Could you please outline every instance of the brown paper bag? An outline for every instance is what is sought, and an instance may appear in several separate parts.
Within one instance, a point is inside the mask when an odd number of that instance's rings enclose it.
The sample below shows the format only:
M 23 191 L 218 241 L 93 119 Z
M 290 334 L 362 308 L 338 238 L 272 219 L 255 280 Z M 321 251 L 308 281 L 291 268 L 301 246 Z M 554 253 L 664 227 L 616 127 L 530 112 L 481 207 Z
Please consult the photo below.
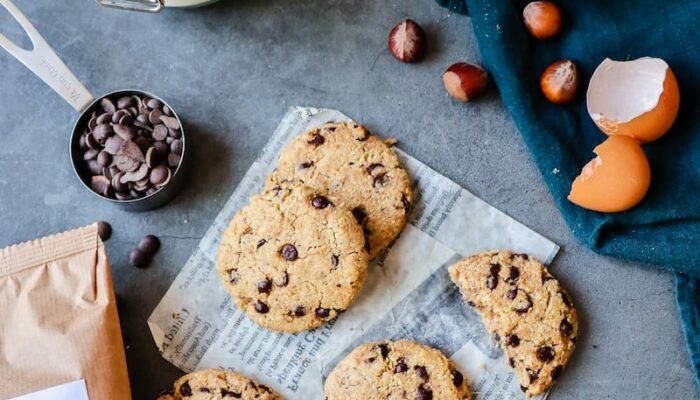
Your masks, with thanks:
M 0 399 L 6 399 L 81 379 L 85 380 L 90 400 L 131 400 L 125 357 L 113 290 L 109 263 L 102 243 L 97 234 L 96 224 L 86 227 L 13 246 L 0 250 Z

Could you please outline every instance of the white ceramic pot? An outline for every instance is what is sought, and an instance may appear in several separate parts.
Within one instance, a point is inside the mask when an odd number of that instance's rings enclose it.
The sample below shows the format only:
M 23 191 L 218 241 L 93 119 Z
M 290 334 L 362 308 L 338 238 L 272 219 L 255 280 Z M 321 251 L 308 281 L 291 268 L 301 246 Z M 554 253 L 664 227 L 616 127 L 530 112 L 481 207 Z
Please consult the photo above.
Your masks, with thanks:
M 160 12 L 164 7 L 177 8 L 184 8 L 201 6 L 216 2 L 217 0 L 95 0 L 100 4 L 107 7 L 146 12 Z

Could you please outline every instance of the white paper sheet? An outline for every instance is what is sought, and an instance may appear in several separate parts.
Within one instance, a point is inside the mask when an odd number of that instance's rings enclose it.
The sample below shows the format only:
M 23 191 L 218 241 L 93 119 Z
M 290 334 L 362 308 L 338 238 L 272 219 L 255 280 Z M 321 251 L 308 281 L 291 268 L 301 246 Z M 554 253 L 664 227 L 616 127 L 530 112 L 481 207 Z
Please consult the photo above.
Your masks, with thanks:
M 71 382 L 29 394 L 24 395 L 10 399 L 8 400 L 89 400 L 88 398 L 86 386 L 84 380 L 80 380 Z
M 237 211 L 262 189 L 265 176 L 275 167 L 277 155 L 284 145 L 307 129 L 331 121 L 347 121 L 348 117 L 336 110 L 295 107 L 290 110 L 209 229 L 202 240 L 148 320 L 153 337 L 164 358 L 185 371 L 211 367 L 229 368 L 256 378 L 288 399 L 310 400 L 323 398 L 323 382 L 333 366 L 355 347 L 363 342 L 407 338 L 439 348 L 451 357 L 464 374 L 477 400 L 503 400 L 524 398 L 514 374 L 507 368 L 503 353 L 490 338 L 475 312 L 464 304 L 456 286 L 449 279 L 447 267 L 465 255 L 485 250 L 504 249 L 528 253 L 548 264 L 560 249 L 557 245 L 509 217 L 422 163 L 398 150 L 415 185 L 414 206 L 409 223 L 392 247 L 371 264 L 367 281 L 358 300 L 340 318 L 314 330 L 295 334 L 276 333 L 257 326 L 235 307 L 225 290 L 215 270 L 216 253 L 221 234 Z

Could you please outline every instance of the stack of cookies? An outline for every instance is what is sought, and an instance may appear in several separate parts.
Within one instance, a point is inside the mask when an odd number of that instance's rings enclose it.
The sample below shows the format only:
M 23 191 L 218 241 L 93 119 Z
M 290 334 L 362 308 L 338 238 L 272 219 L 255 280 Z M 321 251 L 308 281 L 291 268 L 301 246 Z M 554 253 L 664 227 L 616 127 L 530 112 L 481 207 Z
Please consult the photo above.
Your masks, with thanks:
M 217 267 L 224 284 L 239 308 L 258 324 L 271 330 L 293 333 L 317 327 L 336 317 L 350 306 L 357 297 L 367 276 L 368 262 L 379 254 L 395 239 L 406 224 L 413 196 L 409 178 L 391 144 L 371 134 L 361 125 L 354 123 L 332 123 L 305 132 L 289 144 L 280 155 L 278 168 L 267 178 L 264 191 L 251 199 L 249 204 L 237 213 L 224 233 L 218 257 Z
M 279 167 L 268 176 L 263 192 L 251 198 L 249 204 L 237 213 L 224 233 L 218 256 L 217 268 L 224 284 L 239 308 L 258 324 L 270 330 L 293 333 L 315 328 L 338 316 L 355 301 L 366 279 L 369 262 L 391 244 L 406 224 L 413 198 L 410 180 L 390 142 L 381 140 L 356 123 L 330 123 L 303 133 L 283 150 L 279 158 Z M 576 312 L 567 293 L 540 262 L 527 255 L 501 251 L 476 254 L 463 259 L 449 269 L 450 276 L 461 291 L 467 304 L 477 311 L 496 341 L 504 350 L 526 396 L 535 396 L 547 390 L 560 375 L 574 350 L 578 327 Z M 324 385 L 324 400 L 414 399 L 419 400 L 468 400 L 472 398 L 467 380 L 441 351 L 407 340 L 365 343 L 356 348 L 332 370 Z M 204 370 L 183 376 L 161 400 L 201 399 L 214 400 L 230 398 L 253 399 L 281 399 L 269 387 L 233 372 L 220 370 Z

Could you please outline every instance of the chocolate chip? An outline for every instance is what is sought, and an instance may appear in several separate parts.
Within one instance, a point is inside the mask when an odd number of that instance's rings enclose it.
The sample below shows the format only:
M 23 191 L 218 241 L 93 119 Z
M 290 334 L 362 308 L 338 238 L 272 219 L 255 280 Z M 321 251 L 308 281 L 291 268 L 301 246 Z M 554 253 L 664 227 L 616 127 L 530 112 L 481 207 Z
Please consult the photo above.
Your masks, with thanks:
M 313 166 L 314 164 L 314 162 L 313 161 L 309 161 L 307 162 L 303 162 L 299 164 L 299 169 L 307 169 Z
M 265 303 L 259 300 L 258 299 L 254 305 L 254 307 L 255 311 L 261 314 L 265 314 L 269 312 L 269 306 Z
M 551 375 L 552 379 L 556 380 L 560 377 L 563 370 L 563 366 L 559 365 L 552 370 Z
M 429 389 L 425 384 L 421 384 L 418 388 L 418 389 L 415 396 L 415 400 L 432 400 L 433 396 L 432 390 Z
M 91 189 L 97 193 L 104 195 L 108 190 L 111 186 L 110 180 L 101 175 L 91 177 Z
M 153 131 L 151 134 L 154 140 L 160 141 L 164 141 L 168 135 L 168 129 L 165 125 L 161 124 L 157 124 L 159 125 L 154 126 Z
M 512 358 L 509 358 L 509 365 L 512 367 L 510 368 L 515 368 L 515 362 L 514 358 L 510 357 Z
M 536 353 L 537 357 L 540 361 L 546 362 L 550 362 L 554 359 L 555 355 L 554 351 L 551 347 L 547 346 L 542 346 L 544 347 L 539 348 Z
M 386 175 L 385 173 L 381 173 L 374 178 L 373 183 L 373 187 L 375 188 L 379 188 L 384 186 L 385 185 Z
M 94 130 L 98 125 L 108 124 L 111 120 L 113 115 L 112 113 L 105 113 L 100 115 L 95 118 L 95 126 L 91 128 Z
M 365 211 L 361 208 L 357 207 L 352 210 L 352 213 L 355 218 L 360 225 L 364 225 L 366 221 L 367 215 Z
M 315 315 L 319 318 L 327 318 L 330 314 L 330 309 L 326 308 L 322 308 L 320 307 L 315 309 Z
M 382 169 L 383 170 L 385 169 L 383 164 L 379 163 L 372 163 L 367 169 L 367 171 L 370 175 L 375 176 L 374 171 L 378 169 Z
M 307 143 L 316 147 L 317 147 L 325 143 L 325 138 L 321 135 L 318 133 L 314 133 L 311 138 Z
M 509 277 L 505 280 L 512 284 L 516 283 L 520 276 L 520 272 L 518 268 L 513 266 L 511 266 L 509 272 Z
M 316 209 L 324 209 L 328 207 L 328 206 L 332 204 L 326 197 L 319 195 L 317 195 L 312 198 L 311 202 L 312 206 Z
M 135 139 L 136 135 L 136 131 L 131 127 L 123 125 L 114 125 L 113 129 L 116 134 L 122 139 L 126 141 L 127 140 L 131 140 Z
M 531 384 L 535 382 L 539 377 L 539 375 L 537 371 L 533 371 L 529 369 L 527 369 L 528 374 L 529 378 L 529 383 Z
M 162 107 L 162 104 L 159 100 L 155 99 L 149 99 L 147 103 L 146 104 L 147 107 L 151 109 L 158 109 Z
M 339 263 L 339 257 L 336 255 L 332 254 L 330 258 L 331 258 L 331 264 L 334 270 L 338 265 Z
M 116 112 L 116 107 L 114 103 L 108 98 L 107 99 L 106 97 L 101 99 L 100 104 L 103 110 L 108 113 L 112 113 Z
M 411 209 L 411 204 L 409 200 L 407 198 L 405 194 L 402 194 L 402 199 L 401 199 L 405 212 L 405 214 L 409 214 Z
M 145 235 L 140 241 L 137 248 L 143 252 L 149 255 L 153 255 L 159 250 L 160 246 L 160 240 L 156 236 L 152 235 Z
M 467 304 L 472 307 L 474 307 L 477 305 L 472 301 L 467 301 Z
M 263 239 L 261 239 L 257 242 L 256 247 L 256 249 L 258 249 L 267 243 L 267 240 Z
M 88 149 L 83 155 L 83 159 L 86 161 L 90 161 L 96 159 L 99 155 L 100 152 L 98 150 L 94 149 Z
M 238 283 L 236 282 L 240 279 L 240 275 L 237 270 L 230 270 L 228 271 L 229 275 L 229 282 L 233 284 Z
M 541 280 L 543 285 L 547 282 L 551 280 L 554 280 L 554 278 L 550 275 L 545 272 L 542 272 L 541 276 Z
M 452 379 L 453 383 L 456 387 L 460 387 L 462 384 L 464 380 L 462 373 L 456 370 L 451 370 L 452 375 Z
M 568 337 L 571 336 L 571 335 L 573 331 L 573 327 L 571 323 L 565 318 L 561 321 L 560 325 L 560 329 L 559 327 L 561 333 Z
M 257 282 L 257 288 L 259 293 L 268 293 L 271 291 L 272 287 L 272 282 L 268 279 L 264 279 Z
M 403 373 L 407 371 L 408 370 L 408 366 L 407 365 L 404 361 L 403 359 L 399 359 L 394 369 L 394 373 Z
M 290 261 L 294 261 L 298 258 L 298 254 L 297 250 L 295 246 L 291 244 L 286 244 L 281 247 L 280 253 L 285 260 Z
M 371 357 L 367 359 L 366 358 L 365 363 L 370 363 L 370 364 L 375 362 L 376 361 L 376 357 Z
M 201 387 L 199 390 L 199 392 L 207 393 L 211 393 L 211 390 L 209 388 L 205 387 Z
M 293 311 L 295 316 L 300 317 L 304 316 L 306 313 L 306 311 L 304 307 L 302 306 L 297 306 Z
M 102 166 L 105 167 L 109 167 L 112 163 L 112 155 L 105 151 L 100 151 L 97 157 L 97 163 Z
M 561 297 L 563 302 L 566 306 L 570 308 L 572 307 L 572 303 L 570 301 L 568 297 L 565 292 L 560 292 Z
M 521 314 L 527 313 L 533 306 L 533 303 L 528 293 L 525 296 L 525 304 L 517 307 L 513 309 L 516 313 Z
M 501 267 L 500 264 L 491 264 L 489 272 L 489 276 L 487 278 L 486 285 L 488 289 L 493 290 L 497 287 L 498 283 L 498 275 L 500 271 Z
M 520 385 L 520 388 L 523 393 L 527 392 L 527 387 Z
M 168 180 L 170 175 L 169 170 L 165 165 L 159 165 L 151 170 L 149 176 L 149 182 L 152 184 L 157 186 L 162 185 Z
M 512 347 L 518 347 L 520 343 L 520 340 L 518 336 L 514 334 L 510 334 L 506 336 L 505 340 L 505 344 Z
M 134 98 L 130 96 L 123 96 L 117 100 L 117 108 L 122 109 L 124 109 L 130 107 L 134 104 Z
M 178 130 L 180 129 L 180 125 L 175 117 L 169 117 L 161 114 L 160 119 L 169 129 Z
M 112 228 L 111 226 L 108 222 L 104 221 L 98 221 L 97 224 L 97 231 L 98 235 L 103 242 L 106 241 L 111 237 L 112 233 Z
M 151 259 L 151 257 L 146 253 L 139 249 L 133 249 L 130 254 L 130 261 L 132 265 L 138 268 L 143 268 L 147 266 Z
M 98 149 L 100 148 L 100 144 L 93 134 L 87 134 L 85 137 L 85 141 L 88 148 L 93 149 Z
M 430 380 L 429 379 L 429 375 L 426 368 L 423 366 L 415 366 L 414 369 L 418 377 L 426 381 Z
M 390 351 L 388 346 L 386 345 L 388 344 L 381 343 L 383 344 L 379 344 L 378 347 L 380 351 L 380 353 L 383 359 L 385 359 L 388 357 L 389 351 Z
M 242 398 L 242 394 L 238 392 L 230 391 L 226 389 L 221 389 L 220 392 L 221 392 L 221 396 L 225 398 L 227 397 L 238 398 Z
M 499 342 L 501 338 L 499 334 L 496 331 L 493 335 L 493 339 L 497 342 Z
M 511 300 L 513 300 L 516 298 L 518 290 L 517 288 L 511 288 L 507 293 L 507 298 Z
M 104 143 L 107 138 L 111 136 L 115 131 L 111 125 L 107 124 L 101 124 L 96 127 L 92 133 L 92 137 L 99 143 Z
M 170 149 L 172 153 L 177 155 L 180 156 L 182 155 L 183 147 L 183 142 L 179 139 L 174 139 L 170 144 Z

